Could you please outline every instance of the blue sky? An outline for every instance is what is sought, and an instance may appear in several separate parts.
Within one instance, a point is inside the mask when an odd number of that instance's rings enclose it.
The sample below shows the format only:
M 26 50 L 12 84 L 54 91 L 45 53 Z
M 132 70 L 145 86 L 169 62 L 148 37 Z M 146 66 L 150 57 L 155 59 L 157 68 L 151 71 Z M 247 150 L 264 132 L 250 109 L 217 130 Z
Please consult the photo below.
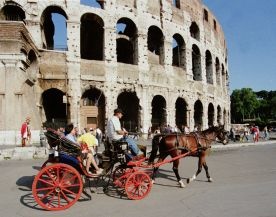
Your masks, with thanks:
M 230 79 L 230 88 L 231 90 L 249 87 L 253 89 L 253 91 L 266 90 L 276 90 L 276 0 L 202 0 L 205 5 L 212 11 L 221 25 L 225 34 L 228 51 L 228 55 Z
M 214 14 L 221 25 L 225 34 L 228 51 L 228 59 L 230 79 L 230 90 L 239 89 L 246 87 L 251 87 L 253 91 L 268 90 L 276 90 L 276 0 L 201 0 Z M 65 35 L 66 29 L 65 25 L 57 29 L 56 30 L 57 35 Z M 56 43 L 60 45 L 64 44 L 65 39 L 60 38 L 56 38 Z M 94 4 L 92 0 L 81 0 L 82 3 L 87 4 L 88 2 Z M 65 32 L 62 34 L 57 31 Z

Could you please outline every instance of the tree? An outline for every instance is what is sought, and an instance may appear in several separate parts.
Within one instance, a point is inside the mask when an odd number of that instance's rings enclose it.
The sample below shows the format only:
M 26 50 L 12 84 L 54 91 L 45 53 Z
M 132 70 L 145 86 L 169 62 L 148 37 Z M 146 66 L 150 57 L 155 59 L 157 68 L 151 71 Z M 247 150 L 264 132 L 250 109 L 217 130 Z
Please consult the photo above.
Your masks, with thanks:
M 252 90 L 251 88 L 243 88 L 240 90 L 234 90 L 232 94 L 231 95 L 231 110 L 232 122 L 236 123 L 237 122 L 243 122 L 244 119 L 249 118 L 255 118 L 255 112 L 256 110 L 259 106 L 259 102 L 256 95 Z

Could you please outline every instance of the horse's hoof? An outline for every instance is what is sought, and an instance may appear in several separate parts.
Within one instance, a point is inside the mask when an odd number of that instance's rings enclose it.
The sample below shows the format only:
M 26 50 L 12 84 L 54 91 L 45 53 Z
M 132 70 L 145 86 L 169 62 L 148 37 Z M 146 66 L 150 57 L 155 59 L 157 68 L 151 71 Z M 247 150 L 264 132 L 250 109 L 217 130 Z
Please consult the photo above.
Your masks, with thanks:
M 212 178 L 208 178 L 208 182 L 213 182 L 213 179 Z
M 151 181 L 152 186 L 155 182 L 155 180 L 151 180 Z
M 182 180 L 178 181 L 178 182 L 181 188 L 185 188 L 186 187 Z
M 188 184 L 190 183 L 190 179 L 188 178 L 186 181 L 187 185 Z

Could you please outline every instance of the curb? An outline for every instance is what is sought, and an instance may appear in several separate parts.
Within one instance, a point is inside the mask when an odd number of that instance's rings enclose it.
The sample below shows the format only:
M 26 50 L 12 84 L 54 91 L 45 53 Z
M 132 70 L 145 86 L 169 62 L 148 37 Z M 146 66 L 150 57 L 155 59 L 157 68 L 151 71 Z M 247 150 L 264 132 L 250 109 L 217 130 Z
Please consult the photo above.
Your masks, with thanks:
M 11 160 L 9 159 L 16 160 L 37 159 L 43 158 L 47 158 L 48 156 L 48 149 L 45 147 L 14 147 L 16 148 L 11 148 L 0 150 L 0 161 L 5 160 Z

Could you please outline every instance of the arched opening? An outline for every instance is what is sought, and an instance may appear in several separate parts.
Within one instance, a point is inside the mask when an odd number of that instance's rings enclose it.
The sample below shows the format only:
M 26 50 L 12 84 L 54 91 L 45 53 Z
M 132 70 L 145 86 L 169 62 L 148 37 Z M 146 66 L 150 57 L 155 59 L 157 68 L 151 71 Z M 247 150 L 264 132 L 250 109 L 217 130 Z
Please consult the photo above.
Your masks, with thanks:
M 216 81 L 217 85 L 220 85 L 220 63 L 218 58 L 216 58 L 215 69 L 216 67 Z
M 207 83 L 212 84 L 213 84 L 213 73 L 212 58 L 211 54 L 209 50 L 207 50 L 205 54 L 205 58 L 206 70 L 206 77 Z
M 104 9 L 104 1 L 102 0 L 80 0 L 80 4 L 90 6 L 95 8 L 99 8 Z
M 215 112 L 214 107 L 212 103 L 209 103 L 208 108 L 208 126 L 211 127 L 209 126 L 214 126 L 214 122 Z
M 182 36 L 178 34 L 175 34 L 173 37 L 173 44 L 172 42 L 173 50 L 173 61 L 172 65 L 175 66 L 183 68 L 185 71 L 186 69 L 186 46 L 184 40 Z
M 180 9 L 181 8 L 180 5 L 180 0 L 173 0 L 172 3 L 173 6 Z
M 203 106 L 200 100 L 197 100 L 194 105 L 194 120 L 195 128 L 196 126 L 198 130 L 202 130 L 203 118 Z
M 217 109 L 217 124 L 220 125 L 222 124 L 222 111 L 220 106 L 218 104 Z
M 151 104 L 152 108 L 152 117 L 151 122 L 152 126 L 152 130 L 154 130 L 159 127 L 164 126 L 167 122 L 167 114 L 166 105 L 166 101 L 164 97 L 160 95 L 155 95 L 153 99 Z
M 191 37 L 199 41 L 200 41 L 200 31 L 198 25 L 197 26 L 196 22 L 192 22 L 191 26 L 190 27 L 190 33 Z
M 224 66 L 222 63 L 221 68 L 222 82 L 222 87 L 225 87 L 226 85 L 226 76 Z
M 64 127 L 66 125 L 69 112 L 68 111 L 69 105 L 66 109 L 67 104 L 63 102 L 63 97 L 66 95 L 62 91 L 55 88 L 52 88 L 47 90 L 42 93 L 42 103 L 45 113 L 46 117 L 46 121 L 45 126 L 54 127 L 54 128 L 62 126 Z
M 67 21 L 67 16 L 63 9 L 57 6 L 48 6 L 43 12 L 41 18 L 41 27 L 43 48 L 45 49 L 52 50 L 67 50 L 67 26 L 66 19 Z
M 97 125 L 103 132 L 105 129 L 105 112 L 106 114 L 105 107 L 106 101 L 104 93 L 101 90 L 94 87 L 89 88 L 91 89 L 86 90 L 83 94 L 81 98 L 80 112 L 81 118 L 81 125 L 82 127 L 95 128 Z
M 117 104 L 119 109 L 120 107 L 123 111 L 123 116 L 121 119 L 122 127 L 123 127 L 129 131 L 132 132 L 137 131 L 135 130 L 140 129 L 141 122 L 140 117 L 140 112 L 141 108 L 139 104 L 139 100 L 136 94 L 136 92 L 131 92 L 125 91 L 121 93 L 120 93 L 117 99 Z
M 148 30 L 148 38 L 147 42 L 148 48 L 148 55 L 149 63 L 158 64 L 164 65 L 164 40 L 162 31 L 157 27 L 155 26 L 150 26 Z
M 192 66 L 193 76 L 193 80 L 197 81 L 201 81 L 202 79 L 201 61 L 201 56 L 199 48 L 195 45 L 193 45 L 192 48 Z
M 26 17 L 25 14 L 25 12 L 20 5 L 12 1 L 6 1 L 6 5 L 2 8 L 0 16 L 1 18 L 1 20 L 18 21 L 24 21 Z
M 223 123 L 225 127 L 227 124 L 227 113 L 225 109 L 224 108 L 223 115 Z
M 178 97 L 180 98 L 177 98 L 175 105 L 175 112 L 176 110 L 175 117 L 175 122 L 177 126 L 179 129 L 183 129 L 184 128 L 182 127 L 187 125 L 187 114 L 188 110 L 187 109 L 187 105 L 186 101 L 182 98 Z
M 117 62 L 120 62 L 130 64 L 138 64 L 138 49 L 137 28 L 134 22 L 131 20 L 127 18 L 122 18 L 120 19 L 119 19 L 116 26 L 117 36 L 116 42 L 117 48 L 116 47 L 117 55 Z
M 102 19 L 102 18 L 97 15 L 89 13 L 85 14 L 81 17 L 81 31 L 80 29 L 81 35 L 81 40 L 80 44 L 81 56 L 82 59 L 95 60 L 103 60 L 104 40 L 104 23 Z

